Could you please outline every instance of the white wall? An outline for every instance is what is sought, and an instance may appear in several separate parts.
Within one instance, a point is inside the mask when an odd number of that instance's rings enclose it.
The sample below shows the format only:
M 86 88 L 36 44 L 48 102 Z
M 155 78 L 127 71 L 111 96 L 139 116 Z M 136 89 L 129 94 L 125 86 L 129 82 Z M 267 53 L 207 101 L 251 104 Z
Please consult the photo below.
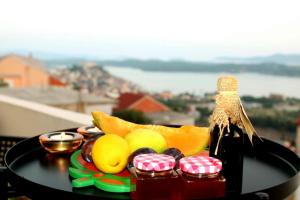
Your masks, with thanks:
M 188 117 L 185 119 L 181 119 L 170 121 L 169 124 L 174 125 L 194 125 L 195 123 L 195 122 L 194 118 L 190 117 L 189 119 Z
M 56 130 L 63 129 L 78 127 L 83 125 L 87 125 L 92 124 L 92 118 L 90 115 L 82 114 L 53 107 L 37 103 L 10 97 L 4 95 L 0 95 L 0 135 L 16 136 L 23 137 L 29 137 L 34 136 L 39 134 Z
M 85 113 L 87 114 L 91 114 L 92 111 L 101 111 L 107 114 L 111 115 L 112 113 L 112 109 L 114 105 L 115 104 L 97 104 L 95 105 L 85 105 Z

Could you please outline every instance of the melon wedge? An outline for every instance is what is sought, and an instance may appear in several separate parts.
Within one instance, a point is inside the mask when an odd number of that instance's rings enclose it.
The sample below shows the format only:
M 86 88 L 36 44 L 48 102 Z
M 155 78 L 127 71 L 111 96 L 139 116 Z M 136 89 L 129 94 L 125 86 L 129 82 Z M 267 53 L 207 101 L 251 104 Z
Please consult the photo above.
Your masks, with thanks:
M 106 134 L 115 134 L 120 136 L 123 137 L 133 130 L 138 126 L 138 124 L 132 123 L 113 116 L 108 115 L 105 113 L 98 111 L 94 111 L 96 112 L 92 112 L 92 115 L 94 120 L 94 124 Z

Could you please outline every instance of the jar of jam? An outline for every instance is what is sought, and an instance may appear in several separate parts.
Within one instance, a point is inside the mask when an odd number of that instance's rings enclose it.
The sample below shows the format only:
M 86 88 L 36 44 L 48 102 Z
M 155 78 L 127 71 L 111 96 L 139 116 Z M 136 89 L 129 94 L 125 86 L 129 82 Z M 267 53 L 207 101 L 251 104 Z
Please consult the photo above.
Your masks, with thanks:
M 225 178 L 219 173 L 222 168 L 222 162 L 218 159 L 212 157 L 204 156 L 190 156 L 192 157 L 187 157 L 180 159 L 179 163 L 180 169 L 178 172 L 180 174 L 181 178 L 182 195 L 182 199 L 207 199 L 225 197 Z
M 175 165 L 175 160 L 172 156 L 161 154 L 157 154 L 151 153 L 149 154 L 141 154 L 135 157 L 133 161 L 134 169 L 135 170 L 131 170 L 132 174 L 131 182 L 134 186 L 131 192 L 132 199 L 153 199 L 157 200 L 162 199 L 164 200 L 169 199 L 175 200 L 180 198 L 180 189 L 179 191 L 180 184 L 179 180 L 178 175 L 174 169 Z

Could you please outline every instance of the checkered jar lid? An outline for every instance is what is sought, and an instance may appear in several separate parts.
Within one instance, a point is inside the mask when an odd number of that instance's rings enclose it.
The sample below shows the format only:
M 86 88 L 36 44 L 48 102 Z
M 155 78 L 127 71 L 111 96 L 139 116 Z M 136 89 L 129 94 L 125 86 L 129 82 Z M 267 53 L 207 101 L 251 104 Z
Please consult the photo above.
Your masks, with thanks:
M 206 174 L 206 175 L 210 174 L 214 174 L 220 172 L 222 168 L 222 162 L 218 159 L 212 157 L 206 156 L 192 156 L 190 157 L 186 157 L 179 160 L 179 165 L 181 170 L 184 172 L 192 174 Z
M 134 158 L 133 163 L 136 168 L 140 170 L 147 171 L 153 171 L 158 172 L 170 170 L 174 168 L 175 164 L 175 160 L 172 156 L 161 154 L 156 154 L 152 153 L 150 154 L 141 154 L 135 157 Z

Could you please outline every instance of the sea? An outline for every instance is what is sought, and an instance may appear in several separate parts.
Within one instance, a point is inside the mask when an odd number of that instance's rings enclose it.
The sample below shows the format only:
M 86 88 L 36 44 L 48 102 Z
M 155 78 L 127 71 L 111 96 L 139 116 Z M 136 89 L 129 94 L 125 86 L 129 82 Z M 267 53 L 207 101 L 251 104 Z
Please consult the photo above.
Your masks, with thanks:
M 300 77 L 293 77 L 269 75 L 254 73 L 238 73 L 234 74 L 216 73 L 192 72 L 177 72 L 155 71 L 145 71 L 137 68 L 127 67 L 105 66 L 104 68 L 111 74 L 129 81 L 138 85 L 143 89 L 150 92 L 157 92 L 170 91 L 175 94 L 183 93 L 186 92 L 195 94 L 200 96 L 206 93 L 216 92 L 217 79 L 223 75 L 234 75 L 239 81 L 239 91 L 240 96 L 249 95 L 258 97 L 267 96 L 271 94 L 276 94 L 283 95 L 287 97 L 293 97 L 300 98 Z

